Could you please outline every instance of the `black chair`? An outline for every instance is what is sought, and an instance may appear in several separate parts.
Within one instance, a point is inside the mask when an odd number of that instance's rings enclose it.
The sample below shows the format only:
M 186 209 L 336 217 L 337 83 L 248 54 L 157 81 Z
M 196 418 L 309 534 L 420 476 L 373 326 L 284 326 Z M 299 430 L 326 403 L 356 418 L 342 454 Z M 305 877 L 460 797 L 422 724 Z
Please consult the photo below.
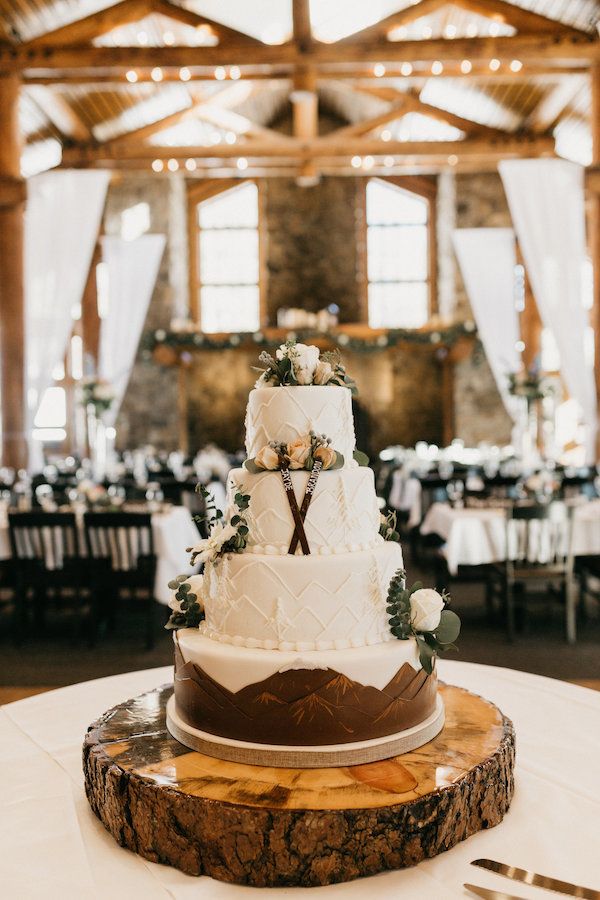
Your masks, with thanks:
M 146 622 L 146 648 L 154 647 L 155 627 L 155 609 L 154 588 L 157 560 L 154 549 L 151 515 L 147 513 L 107 512 L 87 512 L 84 516 L 86 546 L 93 578 L 93 589 L 96 596 L 98 609 L 105 611 L 109 626 L 114 627 L 118 600 L 125 592 L 133 599 L 143 602 Z
M 15 601 L 17 636 L 22 637 L 27 618 L 28 605 L 31 593 L 36 615 L 35 621 L 43 625 L 47 606 L 52 598 L 56 606 L 65 606 L 69 601 L 78 609 L 87 612 L 90 628 L 90 642 L 95 636 L 95 610 L 91 599 L 86 561 L 82 553 L 81 539 L 74 513 L 55 512 L 11 512 L 8 517 L 15 586 Z
M 564 603 L 566 639 L 570 643 L 576 643 L 576 607 L 574 565 L 572 546 L 573 508 L 561 503 L 553 503 L 545 505 L 533 505 L 513 506 L 507 510 L 505 529 L 506 560 L 490 569 L 490 594 L 499 589 L 505 610 L 507 635 L 510 641 L 514 639 L 515 627 L 515 592 L 524 588 L 527 583 L 542 582 L 548 586 L 558 586 Z M 547 559 L 540 562 L 536 561 L 539 555 L 535 542 L 544 539 L 547 543 Z

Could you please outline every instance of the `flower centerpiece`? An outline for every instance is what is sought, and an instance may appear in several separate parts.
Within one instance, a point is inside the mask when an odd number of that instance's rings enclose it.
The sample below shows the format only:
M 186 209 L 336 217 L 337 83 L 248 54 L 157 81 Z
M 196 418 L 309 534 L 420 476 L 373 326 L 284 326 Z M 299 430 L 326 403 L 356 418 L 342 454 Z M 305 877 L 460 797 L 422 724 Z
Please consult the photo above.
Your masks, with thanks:
M 115 394 L 110 384 L 104 379 L 92 377 L 84 379 L 81 384 L 81 395 L 82 405 L 87 409 L 92 406 L 95 414 L 99 418 L 110 409 L 115 399 Z
M 508 390 L 511 396 L 522 397 L 527 401 L 528 407 L 537 400 L 541 400 L 552 394 L 554 389 L 552 383 L 549 378 L 540 371 L 539 367 L 532 365 L 529 369 L 525 369 L 519 372 L 512 372 L 508 374 Z
M 258 356 L 263 367 L 255 367 L 262 373 L 254 386 L 258 388 L 264 387 L 308 385 L 336 385 L 346 387 L 356 394 L 356 383 L 347 375 L 338 350 L 321 352 L 317 346 L 300 343 L 294 340 L 289 340 L 277 349 L 274 356 L 265 350 Z
M 386 610 L 390 616 L 389 622 L 392 635 L 401 640 L 407 640 L 414 636 L 417 643 L 421 665 L 428 674 L 432 673 L 436 656 L 441 652 L 457 649 L 455 642 L 459 635 L 461 626 L 460 619 L 454 612 L 448 609 L 449 597 L 432 589 L 424 588 L 420 582 L 416 582 L 410 589 L 406 589 L 406 573 L 400 568 L 395 574 L 389 585 Z

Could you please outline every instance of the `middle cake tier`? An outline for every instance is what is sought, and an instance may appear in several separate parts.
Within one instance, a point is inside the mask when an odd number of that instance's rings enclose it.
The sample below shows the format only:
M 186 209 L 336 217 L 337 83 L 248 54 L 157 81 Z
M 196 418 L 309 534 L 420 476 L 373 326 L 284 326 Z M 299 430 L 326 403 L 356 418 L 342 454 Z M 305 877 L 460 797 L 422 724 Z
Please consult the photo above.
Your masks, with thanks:
M 207 593 L 205 619 L 200 625 L 200 631 L 212 639 L 248 647 L 291 650 L 338 649 L 363 646 L 383 642 L 391 638 L 386 604 L 389 581 L 403 564 L 400 544 L 380 540 L 379 545 L 370 550 L 324 556 L 292 556 L 246 553 L 226 555 L 215 567 L 207 567 Z
M 380 513 L 376 495 L 373 472 L 369 467 L 323 471 L 317 480 L 304 524 L 306 536 L 312 554 L 325 554 L 363 550 L 379 545 Z M 241 467 L 229 472 L 228 501 L 231 506 L 236 492 L 250 496 L 249 507 L 244 514 L 249 527 L 248 548 L 255 552 L 271 554 L 287 554 L 295 527 L 280 472 L 268 471 L 254 474 Z M 297 502 L 301 506 L 310 475 L 309 471 L 291 471 L 291 478 Z M 296 553 L 302 553 L 299 545 Z

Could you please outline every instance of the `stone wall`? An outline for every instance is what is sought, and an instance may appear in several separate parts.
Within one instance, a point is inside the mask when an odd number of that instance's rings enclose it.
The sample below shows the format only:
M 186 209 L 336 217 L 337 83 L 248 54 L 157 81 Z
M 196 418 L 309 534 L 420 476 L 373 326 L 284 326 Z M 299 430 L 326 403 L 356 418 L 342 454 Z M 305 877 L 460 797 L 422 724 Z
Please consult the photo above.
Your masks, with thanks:
M 266 304 L 270 323 L 274 325 L 278 307 L 300 306 L 314 311 L 337 302 L 342 322 L 363 321 L 364 266 L 362 179 L 329 177 L 312 188 L 298 187 L 292 179 L 273 178 L 263 183 L 267 279 Z M 367 354 L 344 353 L 348 368 L 360 385 L 361 441 L 372 453 L 391 443 L 412 444 L 417 440 L 442 441 L 441 370 L 430 349 L 410 351 L 383 350 Z M 172 316 L 180 316 L 187 303 L 187 241 L 182 177 L 123 175 L 110 186 L 104 230 L 110 234 L 119 233 L 121 211 L 142 200 L 150 204 L 151 231 L 169 236 L 146 324 L 147 331 L 168 327 Z M 187 375 L 191 450 L 212 440 L 232 450 L 242 446 L 244 403 L 255 376 L 250 367 L 256 360 L 256 348 L 196 354 Z M 511 221 L 499 177 L 492 174 L 444 176 L 438 207 L 438 270 L 442 283 L 444 313 L 463 320 L 473 318 L 453 254 L 450 235 L 454 227 L 507 226 Z M 168 448 L 178 445 L 177 370 L 157 366 L 140 351 L 118 422 L 118 442 L 121 447 L 149 443 Z M 502 443 L 510 438 L 510 425 L 485 358 L 480 354 L 456 365 L 454 433 L 469 445 L 483 439 Z

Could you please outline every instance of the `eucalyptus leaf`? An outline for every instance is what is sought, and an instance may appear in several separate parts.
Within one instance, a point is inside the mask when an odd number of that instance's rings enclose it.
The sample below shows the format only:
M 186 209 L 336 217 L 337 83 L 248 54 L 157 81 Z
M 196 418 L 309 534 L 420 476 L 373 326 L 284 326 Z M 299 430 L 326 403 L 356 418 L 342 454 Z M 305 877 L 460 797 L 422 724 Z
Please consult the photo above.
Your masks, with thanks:
M 359 450 L 355 450 L 353 454 L 353 459 L 357 462 L 359 466 L 369 466 L 369 459 L 367 455 L 363 452 Z
M 258 474 L 264 470 L 256 465 L 254 458 L 248 459 L 243 463 L 244 468 L 248 471 L 253 474 Z
M 424 671 L 428 674 L 432 674 L 434 662 L 434 650 L 421 638 L 417 636 L 417 641 L 419 652 L 419 658 Z
M 439 626 L 435 629 L 435 635 L 439 643 L 444 644 L 451 644 L 457 639 L 460 633 L 461 623 L 460 619 L 457 614 L 450 610 L 443 610 L 441 614 Z

